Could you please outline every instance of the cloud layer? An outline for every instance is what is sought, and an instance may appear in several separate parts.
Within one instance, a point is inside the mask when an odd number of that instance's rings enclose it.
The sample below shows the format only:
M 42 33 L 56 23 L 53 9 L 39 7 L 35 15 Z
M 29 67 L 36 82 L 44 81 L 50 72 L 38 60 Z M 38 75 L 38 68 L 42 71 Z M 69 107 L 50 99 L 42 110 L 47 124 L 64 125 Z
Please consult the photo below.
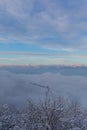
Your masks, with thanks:
M 79 66 L 83 65 L 87 66 L 87 61 L 85 59 L 87 58 L 87 54 L 77 54 L 69 53 L 71 54 L 67 53 L 42 53 L 38 52 L 38 53 L 33 52 L 29 52 L 15 51 L 4 51 L 6 52 L 1 51 L 0 54 L 0 65 L 71 65 L 69 66 L 74 65 L 79 65 Z
M 62 95 L 63 96 L 70 99 L 75 98 L 79 99 L 84 106 L 87 106 L 86 97 L 87 99 L 87 77 L 79 76 L 65 76 L 58 73 L 56 74 L 50 73 L 36 74 L 32 75 L 28 74 L 24 74 L 20 73 L 21 74 L 16 74 L 9 72 L 5 70 L 6 71 L 0 71 L 0 101 L 1 103 L 5 103 L 9 102 L 15 104 L 24 105 L 30 97 L 37 101 L 40 99 L 43 99 L 44 96 L 46 91 L 48 91 L 44 88 L 42 88 L 38 86 L 31 84 L 31 82 L 39 84 L 46 86 L 49 86 L 53 94 L 56 96 Z
M 74 0 L 68 1 L 70 0 L 65 1 L 57 0 L 52 1 L 52 0 L 26 0 L 4 0 L 0 0 L 0 42 L 9 43 L 15 42 L 33 44 L 38 44 L 42 47 L 44 47 L 50 49 L 54 49 L 69 50 L 82 49 L 87 48 L 87 40 L 86 36 L 87 30 L 87 9 L 86 4 L 87 6 L 87 0 Z

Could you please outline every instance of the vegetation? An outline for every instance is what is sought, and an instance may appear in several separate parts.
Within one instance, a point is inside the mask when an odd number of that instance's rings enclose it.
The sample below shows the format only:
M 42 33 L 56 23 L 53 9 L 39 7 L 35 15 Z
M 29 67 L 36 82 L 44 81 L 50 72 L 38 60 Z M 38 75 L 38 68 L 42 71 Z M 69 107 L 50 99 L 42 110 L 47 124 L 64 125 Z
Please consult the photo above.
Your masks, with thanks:
M 31 100 L 28 101 L 28 105 L 25 110 L 21 109 L 18 109 L 11 105 L 10 106 L 5 104 L 0 107 L 0 130 L 87 130 L 87 111 L 81 109 L 80 103 L 75 100 L 74 100 L 70 102 L 66 101 L 63 97 L 58 97 L 56 100 L 47 95 L 46 93 L 46 97 L 44 101 L 40 101 L 39 103 L 36 103 Z

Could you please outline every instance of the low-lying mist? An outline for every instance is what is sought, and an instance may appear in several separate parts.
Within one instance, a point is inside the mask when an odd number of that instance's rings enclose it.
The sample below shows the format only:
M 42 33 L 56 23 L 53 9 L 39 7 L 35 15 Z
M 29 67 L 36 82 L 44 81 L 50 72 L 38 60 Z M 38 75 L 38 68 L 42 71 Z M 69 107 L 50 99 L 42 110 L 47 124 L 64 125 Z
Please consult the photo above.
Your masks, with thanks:
M 43 99 L 47 90 L 48 89 L 44 87 L 40 87 L 40 85 L 44 86 L 48 86 L 50 89 L 52 93 L 52 95 L 56 96 L 60 96 L 60 95 L 70 99 L 75 98 L 81 101 L 81 102 L 85 107 L 87 104 L 86 100 L 87 96 L 87 77 L 82 76 L 78 76 L 72 75 L 74 76 L 69 76 L 58 73 L 45 72 L 41 74 L 34 74 L 18 73 L 14 73 L 9 71 L 3 70 L 1 70 L 0 73 L 0 103 L 10 103 L 18 105 L 24 105 L 27 101 L 29 98 L 33 98 L 36 101 L 40 100 L 38 99 Z

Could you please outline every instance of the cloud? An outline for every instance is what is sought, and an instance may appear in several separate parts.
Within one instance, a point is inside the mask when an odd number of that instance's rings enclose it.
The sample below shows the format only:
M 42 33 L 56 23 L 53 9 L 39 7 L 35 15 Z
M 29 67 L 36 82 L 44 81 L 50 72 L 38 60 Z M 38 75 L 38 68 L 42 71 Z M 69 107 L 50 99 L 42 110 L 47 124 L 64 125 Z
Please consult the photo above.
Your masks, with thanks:
M 4 51 L 0 52 L 0 65 L 31 65 L 29 64 L 34 65 L 83 65 L 87 66 L 87 61 L 85 59 L 87 58 L 87 54 L 73 54 L 73 50 L 72 49 L 72 53 L 64 53 L 66 54 L 58 53 L 42 53 L 26 52 L 12 51 L 2 52 Z
M 15 1 L 7 0 L 1 0 L 0 3 L 0 41 L 6 43 L 6 41 L 9 43 L 16 42 L 32 44 L 39 44 L 42 48 L 43 46 L 43 44 L 47 44 L 48 47 L 48 44 L 50 49 L 51 45 L 51 41 L 54 41 L 53 43 L 54 45 L 55 40 L 56 38 L 57 47 L 58 49 L 61 45 L 61 49 L 66 51 L 71 50 L 85 48 L 86 44 L 85 40 L 86 36 L 87 28 L 86 29 L 87 24 L 87 20 L 86 18 L 87 14 L 87 10 L 86 6 L 87 2 L 86 0 L 81 1 L 81 0 L 74 1 L 70 1 L 68 0 L 65 2 L 66 1 L 56 0 L 52 1 L 52 0 L 26 0 L 25 1 L 21 0 L 13 0 Z M 84 37 L 85 35 L 85 39 Z
M 35 75 L 25 74 L 20 73 L 18 74 L 12 73 L 5 70 L 1 71 L 0 72 L 0 102 L 3 103 L 7 102 L 15 104 L 24 105 L 30 97 L 37 101 L 40 99 L 43 99 L 46 91 L 48 91 L 44 88 L 42 88 L 38 86 L 31 84 L 31 82 L 38 84 L 44 85 L 45 86 L 49 86 L 51 88 L 52 92 L 55 96 L 59 96 L 60 95 L 68 98 L 71 99 L 75 97 L 80 99 L 82 104 L 85 106 L 87 105 L 86 101 L 87 93 L 87 77 L 79 76 L 65 76 L 58 73 L 54 74 L 52 73 L 34 74 Z

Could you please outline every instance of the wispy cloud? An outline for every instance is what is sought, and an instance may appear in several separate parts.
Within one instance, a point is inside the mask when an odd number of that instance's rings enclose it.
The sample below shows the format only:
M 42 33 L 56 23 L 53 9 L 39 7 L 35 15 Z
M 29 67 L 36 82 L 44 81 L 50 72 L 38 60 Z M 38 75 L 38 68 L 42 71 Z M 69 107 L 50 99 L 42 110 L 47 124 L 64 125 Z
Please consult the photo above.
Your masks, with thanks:
M 70 54 L 54 53 L 55 54 L 51 53 L 50 54 L 48 53 L 40 53 L 24 52 L 0 52 L 0 65 L 7 65 L 5 64 L 10 65 L 87 65 L 87 61 L 85 59 L 87 58 L 87 54 Z
M 70 54 L 57 53 L 40 53 L 28 52 L 24 52 L 10 51 L 4 51 L 6 52 L 1 51 L 0 54 L 1 55 L 18 55 L 23 56 L 21 55 L 28 56 L 37 56 L 35 57 L 40 56 L 49 56 L 50 57 L 55 56 L 53 57 L 57 56 L 61 56 L 66 57 L 66 56 L 71 57 L 83 58 L 81 57 L 86 58 L 87 56 L 87 54 L 76 54 L 70 53 L 72 54 L 68 53 Z
M 24 0 L 13 0 L 15 1 L 9 0 L 2 0 L 4 1 L 0 1 L 0 43 L 13 43 L 32 44 L 39 45 L 40 47 L 53 50 L 60 50 L 64 51 L 69 52 L 80 50 L 86 48 L 87 48 L 87 40 L 86 36 L 87 30 L 87 9 L 86 4 L 87 6 L 87 1 L 85 0 L 80 0 L 74 1 L 76 0 L 71 1 L 67 0 L 65 3 L 65 1 L 57 0 L 51 1 L 53 0 L 31 0 L 33 1 L 28 0 L 22 1 Z

